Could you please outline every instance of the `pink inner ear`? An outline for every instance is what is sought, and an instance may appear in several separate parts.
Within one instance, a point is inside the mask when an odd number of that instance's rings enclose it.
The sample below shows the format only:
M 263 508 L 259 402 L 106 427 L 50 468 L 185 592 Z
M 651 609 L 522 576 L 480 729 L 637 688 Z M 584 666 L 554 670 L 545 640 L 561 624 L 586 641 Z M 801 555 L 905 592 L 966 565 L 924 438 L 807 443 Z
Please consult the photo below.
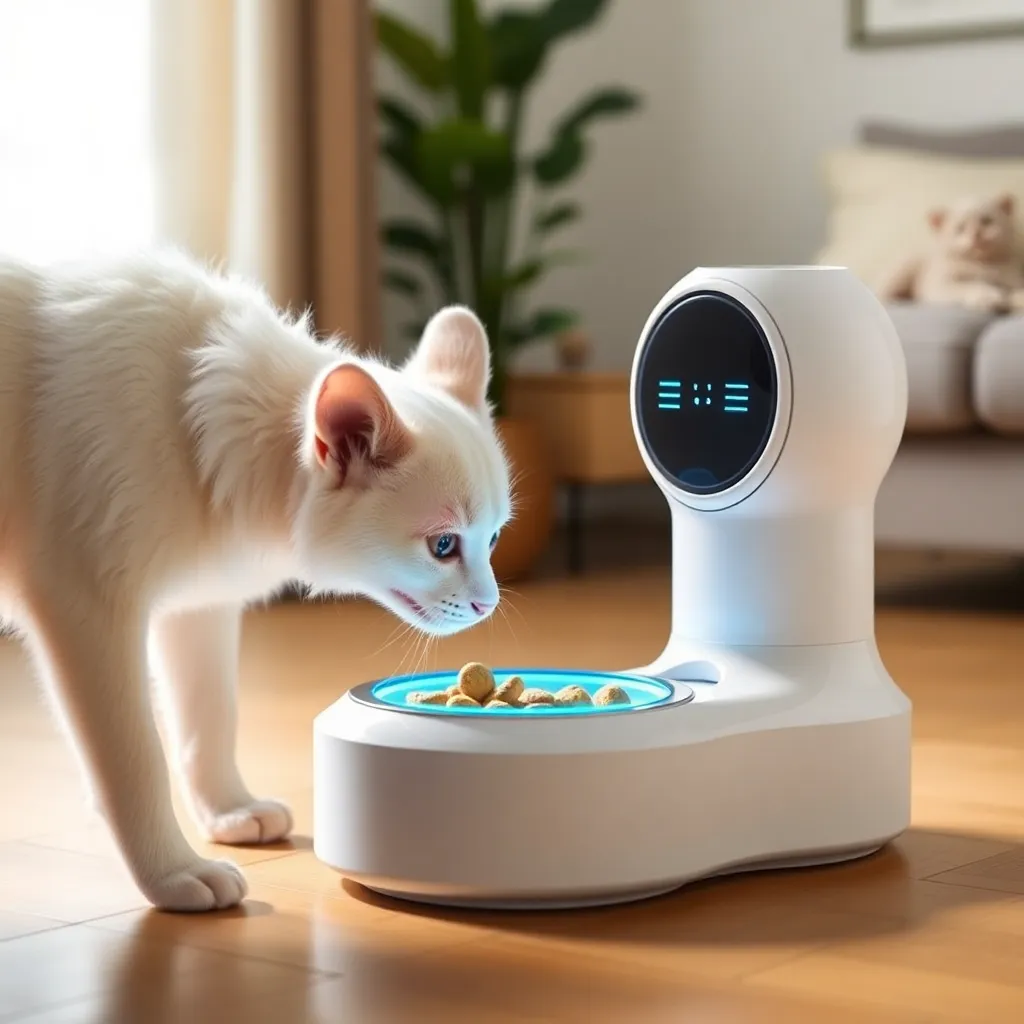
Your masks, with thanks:
M 330 372 L 323 382 L 316 403 L 315 454 L 320 465 L 334 464 L 339 472 L 339 484 L 343 484 L 355 462 L 363 463 L 375 471 L 394 467 L 412 448 L 412 438 L 379 385 L 365 370 L 354 364 L 343 364 Z

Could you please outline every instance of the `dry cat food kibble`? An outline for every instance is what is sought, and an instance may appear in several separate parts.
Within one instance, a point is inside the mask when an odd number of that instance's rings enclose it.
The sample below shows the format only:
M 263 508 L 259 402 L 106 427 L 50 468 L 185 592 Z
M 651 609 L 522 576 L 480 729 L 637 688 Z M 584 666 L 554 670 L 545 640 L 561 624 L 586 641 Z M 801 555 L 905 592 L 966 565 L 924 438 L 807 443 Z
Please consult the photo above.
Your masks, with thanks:
M 533 705 L 537 704 L 546 705 L 554 705 L 554 695 L 547 691 L 539 688 L 527 688 L 521 694 L 519 700 L 522 705 Z
M 591 705 L 592 703 L 590 696 L 584 688 L 578 685 L 570 685 L 563 688 L 556 693 L 554 699 L 555 704 L 561 706 L 578 706 Z
M 445 691 L 436 691 L 432 692 L 424 691 L 409 693 L 406 699 L 407 703 L 414 704 L 439 705 L 446 704 L 449 698 L 449 694 Z
M 594 696 L 593 701 L 595 705 L 602 706 L 606 706 L 631 703 L 629 696 L 623 688 L 617 685 L 610 684 L 600 688 Z
M 511 705 L 516 705 L 520 703 L 521 697 L 524 690 L 524 683 L 520 676 L 511 676 L 495 688 L 493 698 Z
M 562 687 L 556 694 L 539 687 L 525 688 L 523 679 L 517 675 L 510 676 L 497 684 L 492 670 L 482 663 L 471 662 L 463 666 L 458 675 L 458 682 L 442 690 L 410 692 L 406 697 L 406 703 L 412 705 L 443 705 L 455 708 L 484 708 L 501 711 L 508 710 L 539 710 L 555 707 L 563 708 L 596 706 L 603 707 L 631 705 L 630 697 L 624 688 L 615 684 L 608 684 L 602 687 L 592 696 L 583 686 L 572 684 Z
M 487 666 L 479 663 L 468 663 L 460 670 L 458 678 L 458 687 L 463 694 L 478 702 L 483 700 L 489 696 L 495 688 L 495 682 L 493 674 Z

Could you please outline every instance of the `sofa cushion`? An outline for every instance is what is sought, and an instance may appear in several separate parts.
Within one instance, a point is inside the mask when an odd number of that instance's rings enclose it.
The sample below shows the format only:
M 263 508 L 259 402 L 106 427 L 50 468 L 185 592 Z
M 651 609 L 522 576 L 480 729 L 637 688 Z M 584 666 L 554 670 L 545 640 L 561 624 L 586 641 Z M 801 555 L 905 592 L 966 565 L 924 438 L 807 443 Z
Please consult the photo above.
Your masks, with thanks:
M 973 404 L 979 418 L 984 425 L 993 431 L 1006 434 L 1024 434 L 1024 316 L 1002 317 L 984 329 L 975 347 L 973 373 Z
M 977 423 L 972 400 L 972 368 L 975 344 L 984 330 L 994 319 L 989 314 L 960 307 L 910 303 L 889 304 L 888 310 L 901 341 L 906 358 L 908 377 L 908 410 L 907 429 L 917 433 L 956 432 L 972 427 Z

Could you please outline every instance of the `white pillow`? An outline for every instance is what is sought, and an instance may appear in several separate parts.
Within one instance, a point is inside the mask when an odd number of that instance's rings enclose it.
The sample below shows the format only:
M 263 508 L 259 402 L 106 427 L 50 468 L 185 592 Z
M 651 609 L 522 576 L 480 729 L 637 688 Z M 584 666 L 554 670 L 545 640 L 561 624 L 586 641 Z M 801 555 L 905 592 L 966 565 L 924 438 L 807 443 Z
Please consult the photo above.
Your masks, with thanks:
M 829 201 L 829 215 L 825 246 L 818 255 L 819 263 L 847 266 L 871 287 L 877 288 L 893 267 L 921 252 L 928 244 L 930 231 L 927 220 L 928 210 L 969 196 L 984 198 L 1010 192 L 1017 201 L 1018 241 L 1024 257 L 1024 231 L 1019 230 L 1024 213 L 1024 159 L 967 159 L 872 146 L 855 146 L 829 152 L 824 159 L 823 170 Z

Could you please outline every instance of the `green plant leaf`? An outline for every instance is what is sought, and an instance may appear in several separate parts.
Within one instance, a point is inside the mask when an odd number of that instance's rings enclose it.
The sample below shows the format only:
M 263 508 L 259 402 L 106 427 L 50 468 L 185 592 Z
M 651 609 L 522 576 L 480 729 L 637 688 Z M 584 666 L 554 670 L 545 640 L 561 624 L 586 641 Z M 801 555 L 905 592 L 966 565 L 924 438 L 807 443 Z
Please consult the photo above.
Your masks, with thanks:
M 541 70 L 547 53 L 548 35 L 543 15 L 521 11 L 500 11 L 490 23 L 487 28 L 491 54 L 491 80 L 494 85 L 513 91 L 522 90 Z
M 428 200 L 444 205 L 444 200 L 433 194 L 421 175 L 416 158 L 414 139 L 406 138 L 392 138 L 384 141 L 380 147 L 382 155 L 403 179 Z
M 546 151 L 534 160 L 534 174 L 539 184 L 549 187 L 562 183 L 578 171 L 584 160 L 586 152 L 584 142 L 576 132 L 564 132 L 557 133 Z
M 431 93 L 437 93 L 447 85 L 449 80 L 449 71 L 446 60 L 433 40 L 408 24 L 385 12 L 377 12 L 375 16 L 376 33 L 378 44 L 415 83 Z
M 461 118 L 443 122 L 426 130 L 418 137 L 416 145 L 416 162 L 418 174 L 433 195 L 450 202 L 461 188 L 468 187 L 474 180 L 488 192 L 497 193 L 507 188 L 515 173 L 508 137 L 504 133 L 490 129 L 480 122 Z
M 558 265 L 576 262 L 580 255 L 572 250 L 557 250 L 523 262 L 511 267 L 499 278 L 491 278 L 484 281 L 484 288 L 487 296 L 493 299 L 528 287 L 533 284 L 547 271 Z
M 502 291 L 507 292 L 517 290 L 532 284 L 540 277 L 545 268 L 545 261 L 538 257 L 510 268 L 502 280 Z
M 478 119 L 482 118 L 489 77 L 489 39 L 480 18 L 476 0 L 449 0 L 449 9 L 452 40 L 451 75 L 460 113 L 463 118 Z
M 407 105 L 398 99 L 387 95 L 383 95 L 378 98 L 377 105 L 382 121 L 391 128 L 396 137 L 409 137 L 418 135 L 422 130 L 422 122 L 418 115 Z
M 579 315 L 573 311 L 556 308 L 546 308 L 535 311 L 526 321 L 514 325 L 510 325 L 506 332 L 507 341 L 511 347 L 518 347 L 568 330 L 579 322 Z
M 535 220 L 535 229 L 541 233 L 546 233 L 571 222 L 579 218 L 581 211 L 578 204 L 566 201 L 556 204 L 539 214 Z
M 410 297 L 418 297 L 422 292 L 422 284 L 412 273 L 396 268 L 386 268 L 382 275 L 383 284 L 392 290 Z
M 607 0 L 551 0 L 544 12 L 545 29 L 549 38 L 553 40 L 579 31 L 593 24 L 607 6 Z
M 450 290 L 452 275 L 450 254 L 445 240 L 433 230 L 414 221 L 403 219 L 395 219 L 384 224 L 381 230 L 381 237 L 385 246 L 404 255 L 418 257 L 422 259 L 432 268 L 443 290 Z
M 558 122 L 557 133 L 578 133 L 592 120 L 603 117 L 617 116 L 633 111 L 641 104 L 638 95 L 622 87 L 609 87 L 596 91 L 577 104 L 575 108 Z
M 444 248 L 442 240 L 435 232 L 413 221 L 402 219 L 397 219 L 384 224 L 381 234 L 383 242 L 390 247 L 403 252 L 432 257 L 440 255 Z

